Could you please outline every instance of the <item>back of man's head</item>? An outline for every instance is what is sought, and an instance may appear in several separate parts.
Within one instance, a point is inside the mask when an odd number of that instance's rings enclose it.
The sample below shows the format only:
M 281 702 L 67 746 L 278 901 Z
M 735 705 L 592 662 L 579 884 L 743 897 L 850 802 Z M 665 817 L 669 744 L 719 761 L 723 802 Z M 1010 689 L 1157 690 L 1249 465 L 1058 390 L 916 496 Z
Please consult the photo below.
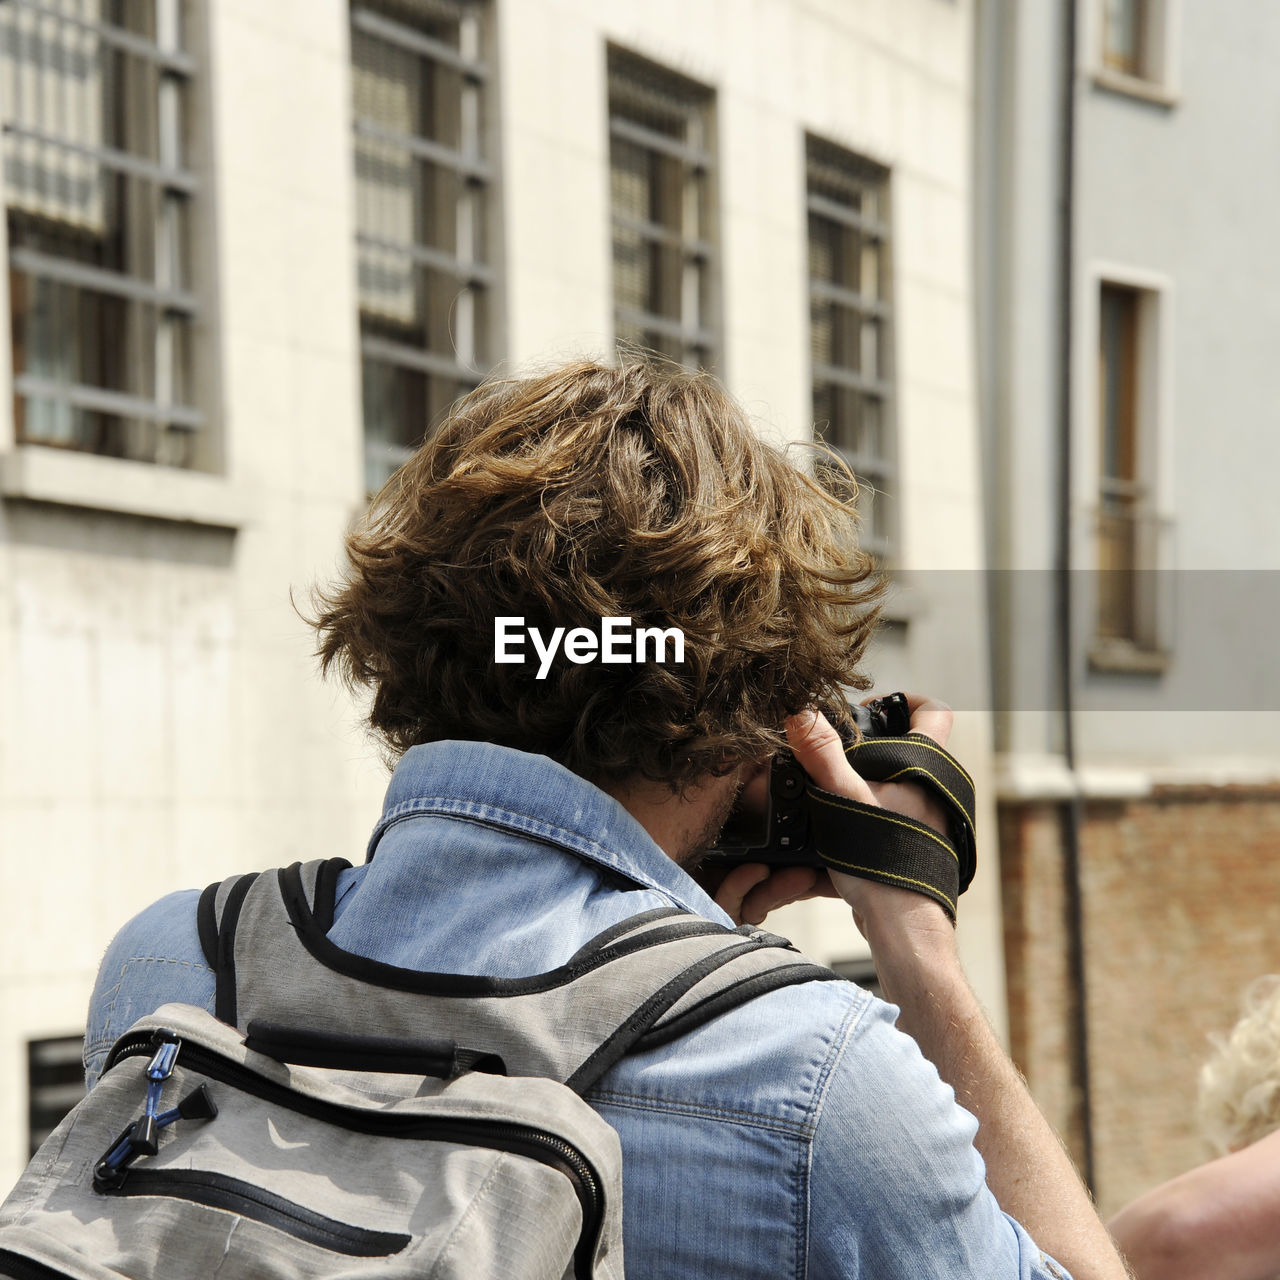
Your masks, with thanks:
M 854 512 L 758 437 L 738 406 L 711 376 L 642 360 L 615 366 L 581 361 L 535 376 L 488 381 L 456 406 L 407 464 L 388 482 L 347 544 L 349 565 L 345 580 L 319 599 L 320 655 L 352 682 L 372 686 L 371 724 L 396 756 L 415 744 L 450 738 L 489 741 L 552 757 L 584 777 L 605 782 L 638 774 L 679 785 L 774 751 L 784 717 L 812 702 L 837 699 L 842 685 L 866 687 L 857 667 L 873 626 L 881 585 L 857 544 Z M 562 651 L 546 664 L 525 644 L 529 662 L 495 662 L 495 619 L 517 617 L 549 639 L 555 628 L 600 630 L 606 617 L 684 634 L 684 662 L 571 661 Z

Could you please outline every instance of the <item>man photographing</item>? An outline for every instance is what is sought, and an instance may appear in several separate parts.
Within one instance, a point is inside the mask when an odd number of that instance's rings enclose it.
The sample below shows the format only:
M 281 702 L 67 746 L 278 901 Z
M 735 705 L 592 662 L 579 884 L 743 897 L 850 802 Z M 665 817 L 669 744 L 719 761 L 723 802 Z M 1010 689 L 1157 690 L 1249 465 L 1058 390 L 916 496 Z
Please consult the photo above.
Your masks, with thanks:
M 341 873 L 329 941 L 347 952 L 412 971 L 519 978 L 563 966 L 589 938 L 644 911 L 675 906 L 729 926 L 815 892 L 841 896 L 870 943 L 890 1007 L 849 983 L 815 981 L 767 993 L 665 1045 L 623 1058 L 588 1096 L 623 1143 L 627 1274 L 652 1277 L 1062 1277 L 1120 1280 L 1125 1271 L 1067 1158 L 996 1041 L 960 969 L 951 921 L 932 898 L 859 878 L 805 868 L 734 867 L 710 897 L 690 873 L 736 803 L 784 744 L 821 789 L 940 825 L 935 803 L 910 783 L 868 784 L 851 769 L 833 726 L 809 709 L 869 684 L 858 666 L 874 626 L 880 587 L 857 543 L 853 512 L 762 441 L 713 378 L 638 362 L 612 367 L 582 361 L 538 376 L 490 382 L 462 401 L 383 491 L 348 542 L 348 574 L 316 606 L 322 664 L 372 692 L 369 719 L 396 765 L 365 864 Z M 111 944 L 93 997 L 85 1065 L 93 1080 L 115 1033 L 167 1000 L 214 1007 L 214 977 L 200 949 L 194 892 L 169 896 L 132 921 Z M 631 628 L 680 633 L 683 647 L 629 661 L 617 636 Z M 909 697 L 912 729 L 944 746 L 952 716 L 939 702 Z M 519 620 L 531 643 L 503 647 L 529 661 L 495 661 L 495 620 Z

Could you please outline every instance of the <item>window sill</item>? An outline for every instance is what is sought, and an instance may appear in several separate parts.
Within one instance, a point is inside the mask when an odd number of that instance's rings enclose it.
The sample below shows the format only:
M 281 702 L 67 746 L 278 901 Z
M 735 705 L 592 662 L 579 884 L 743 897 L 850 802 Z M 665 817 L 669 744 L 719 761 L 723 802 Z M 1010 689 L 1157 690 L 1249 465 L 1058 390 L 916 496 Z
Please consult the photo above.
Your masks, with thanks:
M 1088 666 L 1091 671 L 1118 674 L 1161 675 L 1168 669 L 1172 659 L 1167 651 L 1139 649 L 1130 642 L 1118 640 L 1095 640 L 1088 650 Z
M 0 455 L 0 496 L 7 500 L 23 500 L 236 530 L 247 523 L 247 505 L 224 477 L 37 445 L 17 445 L 10 454 Z
M 1181 97 L 1161 83 L 1107 69 L 1097 69 L 1092 74 L 1092 81 L 1096 87 L 1166 108 L 1172 108 L 1178 105 Z

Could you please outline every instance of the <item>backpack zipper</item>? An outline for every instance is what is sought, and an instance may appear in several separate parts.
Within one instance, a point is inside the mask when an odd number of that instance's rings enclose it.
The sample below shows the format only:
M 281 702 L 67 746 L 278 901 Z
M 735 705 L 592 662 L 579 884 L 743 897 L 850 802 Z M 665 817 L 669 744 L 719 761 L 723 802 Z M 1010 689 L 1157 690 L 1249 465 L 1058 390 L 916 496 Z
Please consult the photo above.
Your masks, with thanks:
M 165 1196 L 228 1211 L 287 1233 L 290 1237 L 346 1256 L 368 1258 L 389 1257 L 405 1249 L 412 1241 L 408 1235 L 365 1228 L 333 1219 L 245 1181 L 211 1171 L 169 1168 L 156 1170 L 131 1168 L 119 1185 L 105 1190 L 105 1194 L 121 1196 Z
M 0 1249 L 0 1277 L 4 1277 L 8 1280 L 74 1280 L 73 1273 L 52 1267 L 6 1249 Z
M 307 1097 L 260 1076 L 250 1068 L 185 1039 L 178 1053 L 178 1061 L 193 1071 L 267 1101 L 352 1131 L 398 1138 L 415 1138 L 481 1146 L 532 1158 L 563 1173 L 571 1181 L 582 1209 L 582 1227 L 575 1255 L 575 1272 L 586 1280 L 590 1275 L 595 1243 L 603 1221 L 603 1193 L 597 1173 L 583 1152 L 557 1135 L 535 1127 L 477 1119 L 407 1118 L 345 1106 Z M 148 1031 L 125 1036 L 114 1046 L 104 1066 L 103 1074 L 125 1059 L 153 1052 L 157 1033 Z

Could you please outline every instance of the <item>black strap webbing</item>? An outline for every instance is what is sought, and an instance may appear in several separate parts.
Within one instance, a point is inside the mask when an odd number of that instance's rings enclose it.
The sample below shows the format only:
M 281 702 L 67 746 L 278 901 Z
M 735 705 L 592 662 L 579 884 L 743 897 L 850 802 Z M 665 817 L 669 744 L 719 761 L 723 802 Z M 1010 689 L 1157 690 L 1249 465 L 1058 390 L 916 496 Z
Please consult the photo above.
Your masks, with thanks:
M 948 836 L 902 814 L 837 795 L 810 784 L 807 789 L 814 845 L 825 864 L 846 873 L 926 894 L 941 904 L 954 922 L 958 897 L 970 886 L 976 869 L 975 791 L 972 779 L 950 753 L 920 733 L 900 737 L 865 738 L 847 748 L 846 755 L 854 769 L 868 781 L 912 781 L 931 791 L 949 814 Z
M 594 1086 L 609 1069 L 625 1056 L 649 1029 L 687 992 L 705 977 L 743 954 L 771 944 L 759 942 L 752 938 L 733 944 L 690 965 L 678 973 L 647 999 L 591 1054 L 565 1082 L 569 1088 L 582 1095 Z
M 638 1039 L 634 1047 L 636 1051 L 645 1052 L 666 1044 L 706 1024 L 724 1013 L 768 992 L 799 983 L 817 981 L 840 981 L 840 975 L 827 968 L 807 962 L 796 962 L 749 975 L 703 999 L 674 1017 L 659 1022 Z
M 216 989 L 214 1014 L 219 1020 L 234 1026 L 236 1021 L 235 935 L 241 909 L 248 892 L 257 878 L 258 873 L 249 873 L 238 878 L 228 893 L 219 924 L 217 962 L 215 966 Z

